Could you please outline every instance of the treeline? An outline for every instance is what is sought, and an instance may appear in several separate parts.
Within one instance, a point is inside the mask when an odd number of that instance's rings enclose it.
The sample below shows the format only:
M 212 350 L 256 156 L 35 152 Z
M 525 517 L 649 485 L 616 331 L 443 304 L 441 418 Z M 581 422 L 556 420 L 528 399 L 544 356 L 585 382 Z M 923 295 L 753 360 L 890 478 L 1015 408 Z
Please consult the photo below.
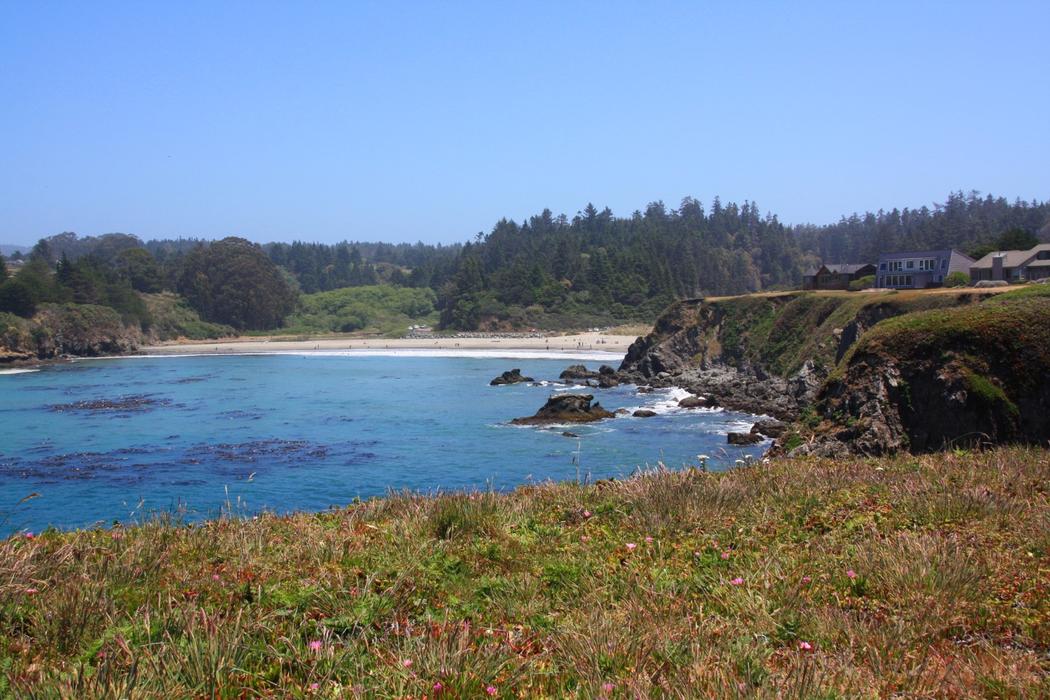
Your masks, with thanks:
M 999 244 L 1012 242 L 1004 234 L 1011 231 L 1027 233 L 1029 237 L 1012 241 L 1016 245 L 1022 245 L 1025 240 L 1050 240 L 1050 202 L 1009 201 L 1004 198 L 956 192 L 949 195 L 947 201 L 930 208 L 882 210 L 844 217 L 834 224 L 822 226 L 801 225 L 794 228 L 800 247 L 825 262 L 874 262 L 882 251 L 894 251 L 954 248 L 977 258 L 997 248 Z
M 953 192 L 945 203 L 933 207 L 851 215 L 829 226 L 785 225 L 752 202 L 723 204 L 716 198 L 709 208 L 688 197 L 674 210 L 657 201 L 625 218 L 589 205 L 571 218 L 546 210 L 520 223 L 505 218 L 467 244 L 450 246 L 348 242 L 325 244 L 299 242 L 258 245 L 236 237 L 213 242 L 189 238 L 143 241 L 124 233 L 82 238 L 68 232 L 44 239 L 33 249 L 15 278 L 0 267 L 0 310 L 30 316 L 39 303 L 66 302 L 110 306 L 130 322 L 149 323 L 148 312 L 139 295 L 168 290 L 182 296 L 204 320 L 244 330 L 281 328 L 296 311 L 296 327 L 352 328 L 361 326 L 361 300 L 332 296 L 347 307 L 337 311 L 309 307 L 300 296 L 342 289 L 385 286 L 426 290 L 422 299 L 432 299 L 442 327 L 453 328 L 556 326 L 651 319 L 673 299 L 701 295 L 725 295 L 797 286 L 804 267 L 820 262 L 874 261 L 882 251 L 954 247 L 977 256 L 997 247 L 1028 247 L 1035 239 L 1050 239 L 1050 203 L 1014 201 Z M 378 318 L 398 318 L 382 302 Z

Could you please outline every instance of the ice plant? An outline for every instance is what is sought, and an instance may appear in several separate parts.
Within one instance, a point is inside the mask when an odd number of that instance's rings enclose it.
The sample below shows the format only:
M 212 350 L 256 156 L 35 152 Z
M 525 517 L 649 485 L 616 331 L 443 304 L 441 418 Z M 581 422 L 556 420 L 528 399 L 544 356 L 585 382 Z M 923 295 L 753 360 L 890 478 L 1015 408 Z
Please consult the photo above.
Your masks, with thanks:
M 804 584 L 809 584 L 812 580 L 810 576 L 806 575 L 802 577 L 801 582 Z
M 439 681 L 433 684 L 432 689 L 434 693 L 439 693 L 443 691 L 445 686 Z
M 589 542 L 591 538 L 586 535 L 584 535 L 580 537 L 581 542 L 585 543 Z
M 854 580 L 857 576 L 857 575 L 855 571 L 851 569 L 850 569 L 846 571 L 846 575 L 849 579 Z
M 319 640 L 311 640 L 308 645 L 309 649 L 313 651 L 319 651 L 323 648 L 323 643 Z
M 402 666 L 405 668 L 409 668 L 413 665 L 413 661 L 410 659 L 404 659 L 402 662 Z
M 497 694 L 497 690 L 495 686 L 490 685 L 486 687 L 485 692 L 490 696 L 494 696 Z
M 627 542 L 626 547 L 628 551 L 632 551 L 638 546 L 634 543 L 628 543 Z
M 586 518 L 590 518 L 592 514 L 589 510 L 584 510 L 583 513 L 583 517 Z
M 740 577 L 736 577 L 730 581 L 731 584 L 735 586 L 741 585 L 744 583 L 744 579 Z
M 653 542 L 653 538 L 651 536 L 647 536 L 645 539 L 645 541 L 647 544 L 651 544 Z
M 801 651 L 808 651 L 812 650 L 812 646 L 809 642 L 805 641 L 800 641 L 798 647 Z
M 728 551 L 723 551 L 721 554 L 721 559 L 726 560 L 730 559 L 730 552 Z

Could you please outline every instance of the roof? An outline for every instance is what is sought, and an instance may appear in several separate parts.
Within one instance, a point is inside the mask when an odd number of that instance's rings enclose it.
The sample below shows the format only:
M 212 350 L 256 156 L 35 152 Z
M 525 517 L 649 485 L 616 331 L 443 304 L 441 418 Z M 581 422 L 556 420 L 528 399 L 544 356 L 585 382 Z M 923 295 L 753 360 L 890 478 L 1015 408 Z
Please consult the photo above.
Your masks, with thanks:
M 1000 256 L 1004 256 L 1003 266 L 1007 268 L 1017 267 L 1023 265 L 1029 260 L 1040 252 L 1050 251 L 1050 244 L 1040 244 L 1029 250 L 1019 251 L 994 251 L 982 257 L 971 265 L 972 268 L 987 269 L 991 268 L 995 257 Z
M 845 274 L 853 274 L 865 267 L 873 267 L 872 263 L 855 264 L 846 263 L 842 264 L 825 264 L 824 266 L 830 273 Z
M 938 250 L 909 251 L 880 254 L 879 260 L 890 260 L 920 258 L 944 258 L 956 255 L 972 262 L 972 258 L 954 249 L 942 249 Z

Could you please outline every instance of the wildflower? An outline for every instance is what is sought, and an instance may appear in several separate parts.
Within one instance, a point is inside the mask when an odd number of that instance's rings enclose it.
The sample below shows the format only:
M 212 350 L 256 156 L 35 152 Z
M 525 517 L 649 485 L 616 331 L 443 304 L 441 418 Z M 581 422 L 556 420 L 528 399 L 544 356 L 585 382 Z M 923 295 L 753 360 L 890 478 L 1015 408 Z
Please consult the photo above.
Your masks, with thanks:
M 113 531 L 111 534 L 111 538 L 114 540 L 119 540 L 123 538 L 123 533 L 119 531 Z
M 730 559 L 730 553 L 727 549 L 727 551 L 723 551 L 721 554 L 721 559 L 726 560 Z
M 602 683 L 602 691 L 606 693 L 610 693 L 615 687 L 614 683 L 608 682 Z
M 221 580 L 221 576 L 217 573 L 212 575 L 212 579 L 215 581 L 219 581 Z
M 490 685 L 486 687 L 485 692 L 490 696 L 494 696 L 497 694 L 497 690 L 495 686 Z
M 311 651 L 319 651 L 322 649 L 323 645 L 322 641 L 318 640 L 313 640 L 309 642 L 308 646 Z
M 857 576 L 857 575 L 855 571 L 851 569 L 847 570 L 846 575 L 849 579 L 854 580 Z
M 413 665 L 413 661 L 410 659 L 405 659 L 402 661 L 402 665 L 405 669 L 409 668 Z
M 440 681 L 433 683 L 432 689 L 434 693 L 441 693 L 444 689 L 443 685 Z
M 803 584 L 807 584 L 811 583 L 812 580 L 810 576 L 806 575 L 802 577 L 801 581 Z
M 583 517 L 586 518 L 590 518 L 592 515 L 591 511 L 587 510 L 583 510 Z
M 805 641 L 800 641 L 798 647 L 801 651 L 811 651 L 813 647 L 809 642 Z
M 730 581 L 731 585 L 738 586 L 738 585 L 742 585 L 744 583 L 744 579 L 740 577 L 736 577 Z
M 651 536 L 647 536 L 645 539 L 645 541 L 647 544 L 651 544 L 653 542 L 653 538 Z
M 25 591 L 26 594 L 31 596 L 36 594 L 40 591 L 36 588 L 27 588 Z
M 24 535 L 25 539 L 30 540 L 31 540 L 35 539 L 35 535 L 32 531 L 27 531 Z
M 581 542 L 586 543 L 590 541 L 591 539 L 588 535 L 584 535 L 580 537 Z
M 638 546 L 634 543 L 628 543 L 627 542 L 626 547 L 628 551 L 632 551 Z
M 319 688 L 319 683 L 315 682 L 311 683 L 309 687 L 310 691 L 312 691 L 316 692 Z

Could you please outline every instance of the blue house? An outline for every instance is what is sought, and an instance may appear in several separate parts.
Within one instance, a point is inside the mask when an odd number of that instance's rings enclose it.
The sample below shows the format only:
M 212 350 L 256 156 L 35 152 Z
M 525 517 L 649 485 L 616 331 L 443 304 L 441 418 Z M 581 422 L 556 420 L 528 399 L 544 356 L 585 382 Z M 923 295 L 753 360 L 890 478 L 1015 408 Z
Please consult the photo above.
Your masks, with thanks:
M 919 289 L 941 286 L 946 276 L 953 272 L 961 272 L 969 276 L 971 266 L 975 261 L 971 258 L 953 249 L 940 250 L 916 251 L 880 254 L 876 275 L 876 288 L 892 288 Z

